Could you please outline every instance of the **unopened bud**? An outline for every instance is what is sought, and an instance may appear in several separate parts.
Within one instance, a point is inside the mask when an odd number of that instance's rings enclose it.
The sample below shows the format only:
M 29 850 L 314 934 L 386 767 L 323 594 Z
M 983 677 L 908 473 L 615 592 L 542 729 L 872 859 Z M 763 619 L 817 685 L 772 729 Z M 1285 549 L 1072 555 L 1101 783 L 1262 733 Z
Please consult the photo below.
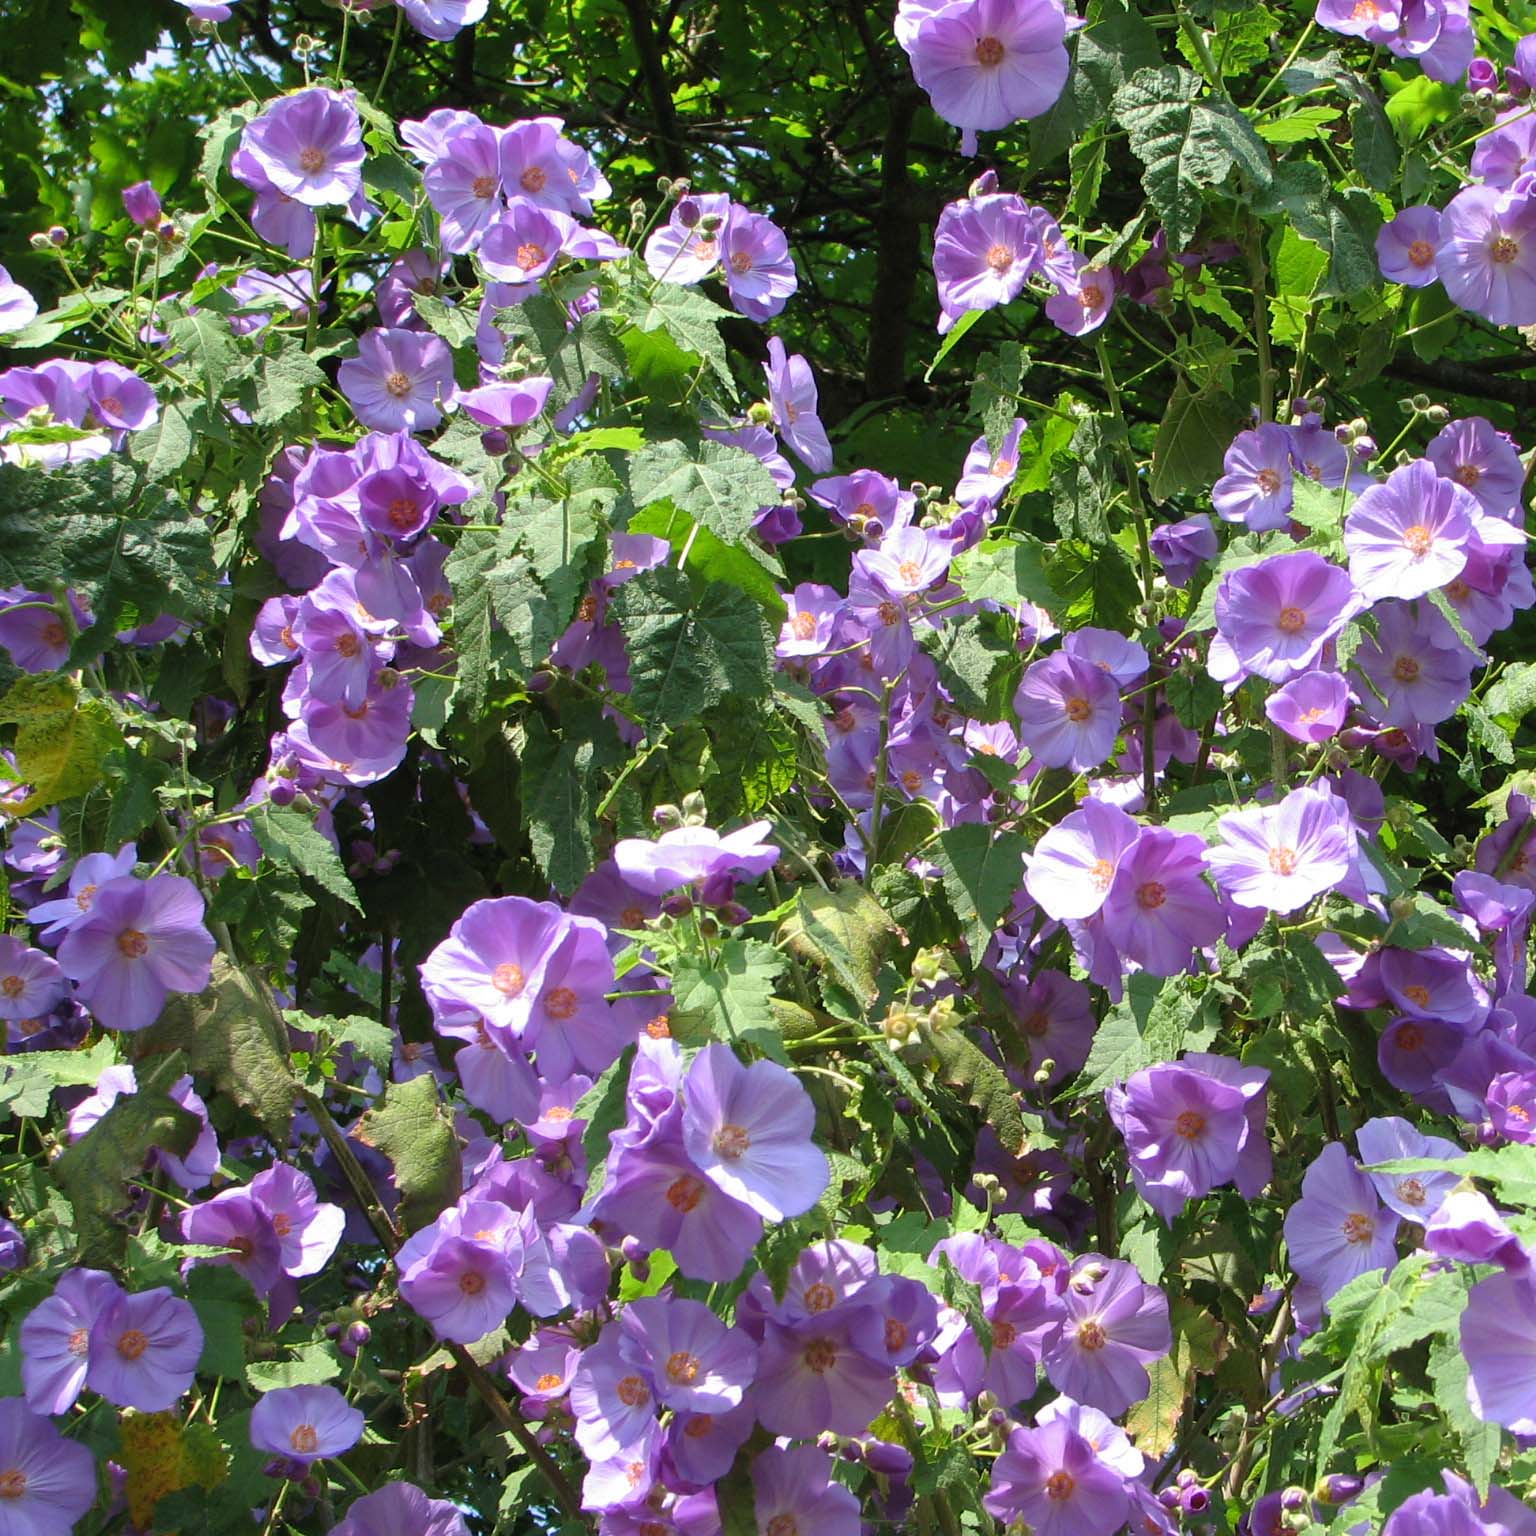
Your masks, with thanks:
M 664 831 L 675 830 L 683 825 L 683 812 L 675 805 L 668 803 L 657 804 L 652 813 L 652 819 L 655 825 Z
M 771 405 L 765 401 L 757 401 L 749 405 L 746 414 L 750 423 L 760 426 L 766 426 L 771 424 L 773 414 Z
M 1364 1488 L 1364 1480 L 1358 1476 L 1347 1474 L 1332 1474 L 1321 1478 L 1315 1490 L 1315 1497 L 1321 1503 L 1332 1506 L 1343 1504 L 1356 1497 Z
M 56 248 L 62 248 L 68 244 L 70 240 L 69 232 L 62 226 L 56 224 L 49 227 L 47 237 L 50 245 Z
M 1182 1512 L 1187 1516 L 1197 1517 L 1205 1514 L 1210 1508 L 1211 1498 L 1208 1490 L 1192 1483 L 1181 1490 L 1180 1501 Z
M 1436 404 L 1431 406 L 1424 413 L 1426 419 L 1430 424 L 1438 426 L 1446 425 L 1451 419 L 1449 409 L 1443 405 Z
M 1281 1496 L 1281 1507 L 1288 1512 L 1292 1512 L 1307 1509 L 1310 1503 L 1310 1498 L 1306 1490 L 1296 1485 L 1290 1485 L 1283 1490 Z
M 659 193 L 665 197 L 673 195 L 674 182 L 671 177 L 664 175 L 657 178 L 656 186 Z
M 707 237 L 717 234 L 723 225 L 723 218 L 717 214 L 709 214 L 704 216 L 699 220 L 698 227 L 701 233 Z
M 29 246 L 36 251 L 45 251 L 51 247 L 47 232 L 35 232 L 29 238 Z
M 1412 408 L 1415 412 L 1422 413 L 1428 410 L 1432 403 L 1427 394 L 1419 393 L 1411 397 Z

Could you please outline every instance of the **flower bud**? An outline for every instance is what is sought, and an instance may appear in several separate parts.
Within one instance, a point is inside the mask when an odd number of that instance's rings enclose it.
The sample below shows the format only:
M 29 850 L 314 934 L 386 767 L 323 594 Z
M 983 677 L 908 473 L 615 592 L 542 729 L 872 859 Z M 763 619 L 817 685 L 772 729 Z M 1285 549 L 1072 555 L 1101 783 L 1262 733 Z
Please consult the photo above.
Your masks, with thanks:
M 1412 409 L 1417 413 L 1422 413 L 1428 410 L 1432 403 L 1427 394 L 1419 393 L 1411 397 Z
M 1429 423 L 1436 426 L 1446 425 L 1451 419 L 1449 409 L 1443 405 L 1433 404 L 1423 413 Z
M 138 226 L 148 228 L 158 224 L 162 210 L 161 201 L 151 182 L 141 181 L 123 189 L 121 196 L 123 206 L 129 218 Z
M 51 244 L 47 232 L 35 232 L 29 238 L 29 246 L 36 251 L 44 251 L 49 249 Z
M 992 195 L 998 191 L 999 180 L 995 169 L 988 168 L 972 181 L 968 190 L 968 197 L 973 198 Z
M 1208 1490 L 1196 1484 L 1191 1484 L 1180 1491 L 1180 1504 L 1182 1512 L 1187 1516 L 1197 1517 L 1205 1514 L 1210 1508 L 1211 1498 Z
M 746 412 L 749 423 L 760 426 L 766 426 L 772 423 L 772 407 L 767 401 L 757 401 L 750 404 Z
M 661 900 L 661 909 L 664 915 L 678 919 L 688 916 L 693 910 L 693 902 L 691 897 L 685 890 L 670 894 Z
M 1314 1495 L 1319 1502 L 1331 1506 L 1341 1505 L 1356 1497 L 1364 1487 L 1364 1481 L 1361 1477 L 1349 1474 L 1330 1474 L 1319 1481 Z
M 657 191 L 664 197 L 670 197 L 673 193 L 675 183 L 671 177 L 665 175 L 658 177 L 656 184 Z
M 675 830 L 683 825 L 683 812 L 676 806 L 669 803 L 657 804 L 652 813 L 652 820 L 657 827 L 664 831 Z
M 1281 1505 L 1284 1510 L 1291 1512 L 1307 1509 L 1311 1500 L 1306 1490 L 1292 1484 L 1283 1490 L 1281 1496 Z

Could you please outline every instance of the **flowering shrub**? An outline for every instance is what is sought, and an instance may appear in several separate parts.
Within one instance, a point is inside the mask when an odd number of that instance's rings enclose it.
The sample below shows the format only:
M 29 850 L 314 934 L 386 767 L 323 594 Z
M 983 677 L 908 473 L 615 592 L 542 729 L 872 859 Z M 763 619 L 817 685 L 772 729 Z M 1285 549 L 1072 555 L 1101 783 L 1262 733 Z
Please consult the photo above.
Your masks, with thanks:
M 1383 374 L 1536 322 L 1536 32 L 1469 0 L 1320 0 L 1315 12 L 1105 0 L 904 0 L 885 24 L 953 180 L 932 229 L 931 359 L 969 380 L 969 453 L 925 442 L 922 479 L 865 461 L 793 314 L 818 268 L 741 186 L 669 177 L 629 208 L 613 193 L 624 144 L 544 115 L 508 121 L 448 105 L 397 120 L 344 65 L 358 6 L 302 49 L 305 80 L 204 114 L 195 201 L 168 203 L 147 179 L 122 187 L 111 246 L 59 226 L 32 242 L 57 304 L 0 271 L 0 535 L 4 842 L 0 1094 L 0 1536 L 121 1531 L 852 1536 L 863 1528 L 1085 1536 L 1213 1531 L 1532 1536 L 1536 1519 L 1536 1022 L 1526 946 L 1536 902 L 1525 510 L 1526 450 L 1478 407 L 1383 393 Z M 469 36 L 486 0 L 399 0 L 388 52 Z M 237 7 L 183 0 L 214 58 Z

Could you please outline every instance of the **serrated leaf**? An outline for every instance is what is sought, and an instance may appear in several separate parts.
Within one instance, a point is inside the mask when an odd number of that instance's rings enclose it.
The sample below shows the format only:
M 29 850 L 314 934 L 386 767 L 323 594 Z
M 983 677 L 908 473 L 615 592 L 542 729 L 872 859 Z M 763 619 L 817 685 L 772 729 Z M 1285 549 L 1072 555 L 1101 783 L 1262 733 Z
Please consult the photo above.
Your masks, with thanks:
M 676 439 L 650 443 L 629 460 L 628 471 L 631 494 L 637 507 L 644 508 L 658 501 L 669 501 L 728 544 L 744 539 L 759 508 L 778 504 L 781 495 L 770 474 L 757 457 L 741 448 L 707 440 L 691 445 Z
M 262 1393 L 280 1388 L 305 1385 L 318 1385 L 335 1380 L 343 1371 L 333 1346 L 326 1344 L 313 1344 L 299 1347 L 293 1359 L 284 1361 L 253 1361 L 246 1367 L 246 1379 L 253 1390 Z
M 1072 1092 L 1073 1097 L 1093 1096 L 1149 1066 L 1175 1059 L 1182 1051 L 1204 1049 L 1213 1040 L 1220 1023 L 1214 995 L 1195 995 L 1186 977 L 1161 979 L 1140 971 L 1127 978 L 1124 997 L 1108 1011 L 1094 1035 L 1089 1057 Z
M 7 798 L 6 815 L 18 818 L 86 793 L 102 780 L 107 757 L 124 749 L 125 742 L 105 704 L 90 695 L 83 695 L 74 680 L 62 674 L 27 674 L 17 678 L 0 703 L 0 722 L 16 724 L 13 771 L 8 765 L 0 766 L 0 779 L 30 786 L 30 793 L 20 798 Z
M 1446 1338 L 1438 1341 L 1430 1350 L 1428 1367 L 1436 1404 L 1460 1440 L 1468 1476 L 1476 1487 L 1480 1497 L 1486 1498 L 1501 1451 L 1503 1438 L 1500 1426 L 1478 1419 L 1471 1409 L 1468 1397 L 1469 1367 L 1457 1341 Z
M 264 800 L 248 809 L 247 819 L 257 841 L 268 858 L 313 880 L 324 890 L 361 914 L 362 909 L 357 893 L 334 846 L 319 829 L 311 816 L 296 806 L 281 807 Z
M 830 970 L 847 992 L 860 1004 L 867 1004 L 875 994 L 878 969 L 895 925 L 877 901 L 859 884 L 848 881 L 832 889 L 801 890 L 796 899 L 794 912 L 780 930 L 791 952 L 809 963 Z
M 935 860 L 941 870 L 944 886 L 956 913 L 966 925 L 973 963 L 978 963 L 993 932 L 1023 882 L 1023 856 L 1029 844 L 1021 834 L 976 823 L 967 823 L 946 829 L 939 837 Z
M 627 1090 L 631 1066 L 637 1049 L 631 1044 L 599 1077 L 573 1107 L 573 1118 L 584 1122 L 583 1147 L 589 1171 L 585 1199 L 589 1202 L 603 1185 L 611 1134 L 624 1124 L 627 1114 Z
M 396 1034 L 391 1027 L 365 1015 L 329 1016 L 312 1016 L 297 1010 L 286 1010 L 283 1015 L 285 1021 L 295 1029 L 319 1034 L 334 1047 L 350 1046 L 356 1054 L 366 1059 L 387 1076 L 393 1061 Z
M 0 1111 L 17 1116 L 39 1118 L 46 1114 L 53 1089 L 57 1087 L 96 1085 L 104 1071 L 116 1062 L 116 1047 L 109 1037 L 95 1042 L 88 1050 L 23 1052 L 6 1058 L 0 1064 Z
M 624 290 L 618 308 L 643 334 L 663 329 L 679 347 L 707 363 L 722 387 L 732 396 L 736 388 L 719 330 L 720 321 L 731 318 L 731 312 L 714 303 L 696 288 L 672 283 L 653 283 L 647 275 Z
M 1052 612 L 1059 611 L 1062 602 L 1047 576 L 1041 542 L 1026 535 L 1013 538 L 995 537 L 985 540 L 958 556 L 951 566 L 950 575 L 960 586 L 968 600 L 996 602 L 1008 611 L 1016 611 L 1022 603 L 1027 602 Z
M 687 549 L 687 569 L 698 578 L 735 587 L 762 606 L 776 623 L 782 623 L 787 610 L 780 588 L 784 574 L 778 558 L 754 543 L 726 543 L 669 502 L 662 501 L 637 512 L 628 522 L 628 532 L 650 534 L 668 541 L 679 558 Z
M 431 1221 L 458 1197 L 462 1183 L 458 1142 L 451 1111 L 440 1099 L 434 1077 L 429 1072 L 402 1083 L 388 1084 L 381 1102 L 360 1117 L 349 1132 L 355 1139 L 383 1153 L 390 1160 L 400 1198 L 398 1216 L 406 1231 L 413 1231 Z
M 703 1045 L 716 1041 L 752 1046 L 782 1061 L 786 1058 L 771 1002 L 775 980 L 785 967 L 785 958 L 769 945 L 747 940 L 729 939 L 718 945 L 712 961 L 693 956 L 682 957 L 674 966 L 671 979 L 674 1007 L 669 1016 L 672 1036 L 684 1045 Z
M 986 1124 L 992 1127 L 1005 1151 L 1017 1156 L 1030 1146 L 1030 1123 L 1039 1127 L 1039 1116 L 1030 1115 L 1027 1120 L 1020 1108 L 1014 1088 L 1004 1072 L 967 1036 L 956 1026 L 926 1033 L 925 1040 L 938 1060 L 940 1080 L 963 1096 L 966 1103 L 978 1110 Z
M 1242 410 L 1229 389 L 1214 388 L 1196 391 L 1182 376 L 1176 383 L 1154 441 L 1152 470 L 1149 488 L 1153 499 L 1160 502 L 1196 485 L 1208 485 L 1220 474 L 1224 453 L 1243 420 Z

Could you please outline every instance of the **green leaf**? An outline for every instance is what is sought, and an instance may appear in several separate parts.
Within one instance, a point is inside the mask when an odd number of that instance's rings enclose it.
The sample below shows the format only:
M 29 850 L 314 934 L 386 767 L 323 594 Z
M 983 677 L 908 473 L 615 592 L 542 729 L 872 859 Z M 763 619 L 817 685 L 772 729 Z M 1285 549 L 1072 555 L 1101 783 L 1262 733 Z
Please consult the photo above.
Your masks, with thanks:
M 1096 547 L 1081 541 L 1061 540 L 1051 549 L 1047 562 L 1047 574 L 1054 589 L 1060 594 L 1058 605 L 1052 614 L 1067 630 L 1094 624 L 1121 629 L 1141 595 L 1134 567 L 1113 542 Z
M 1110 451 L 1102 421 L 1098 416 L 1089 414 L 1083 417 L 1072 438 L 1069 453 L 1059 456 L 1051 476 L 1055 522 L 1063 538 L 1079 538 L 1092 545 L 1102 545 L 1109 537 L 1108 512 L 1115 480 L 1115 460 Z
M 793 914 L 784 923 L 780 932 L 792 953 L 814 965 L 829 970 L 855 1001 L 866 1006 L 875 996 L 877 971 L 896 926 L 878 902 L 859 884 L 847 881 L 831 889 L 803 889 L 797 896 Z
M 312 879 L 324 890 L 360 914 L 362 909 L 355 889 L 335 848 L 308 813 L 296 806 L 280 807 L 268 800 L 249 808 L 247 819 L 257 841 L 267 857 Z
M 985 613 L 959 618 L 953 617 L 939 629 L 922 636 L 920 643 L 937 664 L 940 681 L 958 709 L 969 717 L 986 721 L 1003 720 L 1011 714 L 1011 697 L 1022 671 L 1023 660 L 1016 639 L 1014 620 L 1000 613 Z
M 125 742 L 104 702 L 82 693 L 72 678 L 62 674 L 27 674 L 17 678 L 0 703 L 0 722 L 17 724 L 14 742 L 14 779 L 8 766 L 0 766 L 0 779 L 30 786 L 30 794 L 7 802 L 7 815 L 17 818 L 84 794 L 102 780 L 108 755 L 124 750 Z
M 972 382 L 969 401 L 969 413 L 982 421 L 989 450 L 994 456 L 999 452 L 1007 431 L 1017 414 L 1019 403 L 1018 394 L 1028 362 L 1028 354 L 1018 342 L 1007 341 L 984 355 L 977 366 Z
M 472 345 L 476 333 L 478 316 L 476 309 L 448 303 L 434 295 L 417 292 L 412 295 L 412 304 L 419 318 L 452 349 L 457 350 Z
M 1213 1041 L 1219 1028 L 1220 1009 L 1215 994 L 1196 994 L 1188 977 L 1162 979 L 1140 971 L 1127 978 L 1124 997 L 1110 1009 L 1095 1032 L 1089 1057 L 1071 1093 L 1074 1098 L 1094 1096 L 1149 1066 L 1175 1059 L 1182 1051 L 1203 1049 Z
M 389 1073 L 393 1060 L 396 1035 L 391 1027 L 365 1015 L 348 1015 L 343 1017 L 309 1015 L 300 1010 L 284 1010 L 283 1019 L 294 1029 L 319 1034 L 335 1048 L 351 1046 L 356 1054 L 372 1063 L 385 1077 Z
M 771 693 L 771 661 L 776 635 L 762 611 L 743 604 L 736 590 L 712 581 L 696 592 L 682 573 L 665 567 L 645 571 L 622 586 L 613 596 L 610 611 L 622 629 L 630 659 L 631 701 L 638 715 L 654 726 L 686 724 L 719 698 L 732 691 L 750 699 L 766 697 Z
M 87 1267 L 112 1268 L 120 1262 L 126 1249 L 127 1229 L 114 1218 L 130 1204 L 128 1180 L 140 1178 L 151 1151 L 158 1149 L 185 1157 L 202 1128 L 198 1117 L 171 1100 L 167 1091 L 186 1071 L 185 1058 L 174 1053 L 139 1071 L 137 1092 L 120 1096 L 94 1126 L 79 1140 L 67 1147 L 51 1165 L 52 1178 L 75 1210 L 76 1262 Z
M 232 332 L 227 317 L 208 308 L 197 309 L 173 315 L 164 322 L 172 353 L 185 353 L 203 384 L 205 397 L 212 403 L 221 399 L 227 382 L 242 361 L 242 350 Z
M 555 380 L 554 405 L 566 403 L 583 389 L 589 376 L 595 374 L 602 378 L 619 378 L 625 370 L 625 354 L 610 316 L 600 312 L 584 314 L 573 327 L 566 306 L 550 295 L 541 293 L 521 301 L 515 308 L 515 322 L 522 344 L 534 353 L 534 371 L 551 376 Z
M 66 585 L 93 611 L 95 621 L 77 641 L 72 654 L 77 660 L 95 653 L 128 612 L 140 623 L 166 612 L 194 621 L 210 612 L 214 580 L 211 542 L 206 525 L 163 489 L 148 485 L 131 464 L 116 456 L 46 472 L 0 465 L 0 583 L 49 592 Z
M 1060 610 L 1061 600 L 1047 576 L 1044 560 L 1044 546 L 1036 539 L 1022 535 L 1015 537 L 996 536 L 985 540 L 958 556 L 951 566 L 950 575 L 960 586 L 967 600 L 975 602 L 992 601 L 1011 611 L 1017 611 L 1021 604 L 1027 602 L 1052 612 Z
M 1341 115 L 1341 108 L 1318 105 L 1299 107 L 1284 116 L 1262 119 L 1254 125 L 1258 136 L 1268 144 L 1288 144 L 1304 142 L 1324 137 L 1329 125 Z
M 1155 439 L 1149 489 L 1153 499 L 1160 502 L 1194 486 L 1207 486 L 1220 475 L 1224 453 L 1243 420 L 1242 408 L 1229 388 L 1194 389 L 1183 376 L 1175 385 Z
M 573 1118 L 584 1122 L 583 1147 L 589 1171 L 585 1199 L 590 1201 L 603 1186 L 611 1135 L 625 1122 L 628 1113 L 627 1092 L 630 1069 L 637 1049 L 631 1044 L 599 1077 L 573 1107 Z
M 395 1186 L 401 1195 L 398 1216 L 407 1231 L 414 1231 L 432 1220 L 459 1197 L 461 1182 L 459 1149 L 452 1114 L 439 1098 L 435 1080 L 429 1072 L 402 1083 L 389 1083 L 379 1104 L 364 1113 L 349 1132 L 357 1140 L 383 1153 L 393 1165 Z
M 1132 149 L 1143 164 L 1143 185 L 1164 226 L 1170 250 L 1183 251 L 1193 243 L 1203 208 L 1205 189 L 1221 186 L 1234 169 L 1240 169 L 1253 188 L 1265 188 L 1271 179 L 1272 166 L 1264 146 L 1245 117 L 1228 101 L 1200 97 L 1201 83 L 1193 73 L 1175 65 L 1141 69 L 1114 94 L 1113 115 L 1127 131 Z
M 938 864 L 952 907 L 965 925 L 973 963 L 979 963 L 987 943 L 1023 883 L 1023 856 L 1029 845 L 1021 833 L 969 822 L 942 831 L 933 860 Z
M 1354 167 L 1370 187 L 1379 192 L 1389 192 L 1397 177 L 1401 162 L 1401 153 L 1393 126 L 1381 101 L 1362 77 L 1349 71 L 1340 71 L 1337 82 L 1341 90 L 1355 105 L 1350 109 L 1351 153 Z
M 222 953 L 215 956 L 209 989 L 197 996 L 173 994 L 155 1025 L 133 1038 L 141 1056 L 173 1050 L 184 1054 L 193 1071 L 256 1115 L 276 1140 L 286 1142 L 296 1088 L 288 1061 L 286 1027 L 268 988 L 231 963 Z
M 334 1380 L 342 1374 L 342 1365 L 333 1345 L 317 1343 L 303 1346 L 296 1350 L 294 1359 L 284 1361 L 253 1361 L 246 1367 L 246 1379 L 253 1390 L 262 1393 L 284 1387 L 323 1384 Z
M 675 1006 L 670 1015 L 672 1036 L 684 1045 L 703 1045 L 716 1040 L 751 1046 L 781 1060 L 785 1059 L 778 1026 L 770 1004 L 775 980 L 785 967 L 785 958 L 769 945 L 750 940 L 728 939 L 719 945 L 712 964 L 697 956 L 684 956 L 674 966 L 671 980 Z
M 726 543 L 670 503 L 664 501 L 653 504 L 633 516 L 626 527 L 629 532 L 650 534 L 667 540 L 678 557 L 687 549 L 687 569 L 697 577 L 735 587 L 763 607 L 777 624 L 783 622 L 787 609 L 780 588 L 784 576 L 779 559 L 754 543 Z
M 706 363 L 729 396 L 734 395 L 736 387 L 719 329 L 720 321 L 731 318 L 731 312 L 714 303 L 696 288 L 672 283 L 654 283 L 647 274 L 623 290 L 618 308 L 642 334 L 662 329 L 680 348 Z
M 228 871 L 218 882 L 209 903 L 208 918 L 230 924 L 236 931 L 242 954 L 253 961 L 276 968 L 285 967 L 291 958 L 303 913 L 316 904 L 301 888 L 297 875 L 285 870 L 271 870 L 258 876 L 243 869 Z
M 46 1113 L 53 1089 L 57 1087 L 96 1085 L 102 1073 L 116 1062 L 116 1048 L 111 1038 L 102 1038 L 86 1050 L 25 1052 L 7 1057 L 0 1064 L 0 1111 L 19 1117 L 42 1118 Z
M 1499 1425 L 1478 1419 L 1472 1410 L 1468 1398 L 1469 1366 L 1457 1340 L 1442 1337 L 1430 1350 L 1428 1366 L 1435 1402 L 1460 1441 L 1467 1473 L 1482 1498 L 1486 1498 L 1501 1452 L 1503 1436 Z
M 1271 186 L 1255 202 L 1256 211 L 1264 215 L 1284 214 L 1297 234 L 1321 248 L 1327 259 L 1325 280 L 1312 291 L 1325 296 L 1350 296 L 1380 280 L 1373 242 L 1383 220 L 1371 196 L 1356 188 L 1334 193 L 1322 168 L 1313 161 L 1289 161 L 1276 168 Z
M 256 386 L 252 392 L 251 419 L 259 426 L 276 426 L 303 409 L 312 391 L 326 385 L 326 376 L 296 338 L 279 337 L 277 352 L 263 356 L 258 367 Z
M 1029 1129 L 1012 1085 L 1004 1072 L 967 1036 L 956 1026 L 936 1031 L 926 1031 L 924 1037 L 938 1061 L 940 1080 L 964 1096 L 965 1102 L 978 1110 L 986 1124 L 992 1127 L 1005 1151 L 1017 1156 L 1030 1146 Z M 1032 1114 L 1028 1119 L 1038 1128 L 1040 1119 Z
M 557 891 L 569 893 L 590 871 L 594 862 L 594 791 L 598 769 L 621 759 L 623 751 L 615 726 L 595 711 L 573 713 L 561 722 L 567 732 L 557 739 L 539 715 L 529 716 L 523 759 L 523 805 L 532 851 Z
M 935 371 L 959 342 L 981 318 L 985 311 L 981 309 L 972 309 L 963 313 L 944 337 L 924 375 L 924 382 L 930 382 Z
M 759 508 L 778 504 L 781 496 L 768 471 L 756 457 L 741 448 L 705 440 L 693 446 L 674 439 L 651 443 L 630 459 L 628 467 L 630 490 L 636 506 L 643 508 L 659 501 L 669 501 L 725 542 L 734 543 L 745 537 Z

